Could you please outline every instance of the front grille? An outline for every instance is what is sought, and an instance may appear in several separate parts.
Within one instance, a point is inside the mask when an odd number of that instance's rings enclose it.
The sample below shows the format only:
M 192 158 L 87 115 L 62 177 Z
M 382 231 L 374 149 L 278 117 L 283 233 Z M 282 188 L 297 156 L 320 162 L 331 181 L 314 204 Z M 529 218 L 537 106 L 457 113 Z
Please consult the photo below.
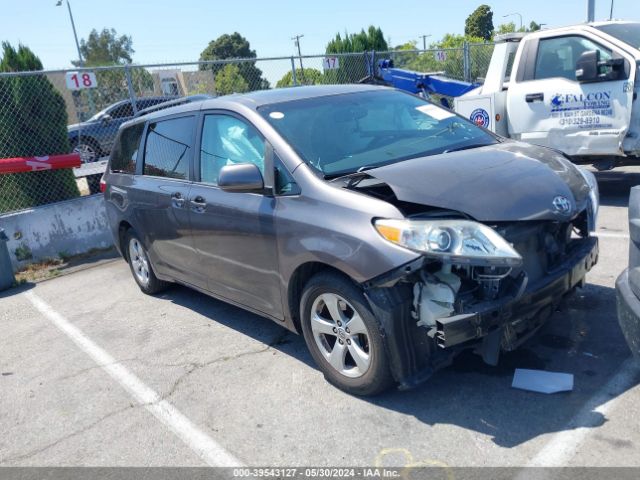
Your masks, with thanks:
M 586 210 L 569 222 L 538 221 L 534 222 L 515 222 L 497 226 L 496 230 L 516 249 L 523 259 L 523 265 L 522 269 L 527 275 L 529 282 L 535 281 L 554 271 L 579 244 L 583 242 L 588 235 L 586 224 Z

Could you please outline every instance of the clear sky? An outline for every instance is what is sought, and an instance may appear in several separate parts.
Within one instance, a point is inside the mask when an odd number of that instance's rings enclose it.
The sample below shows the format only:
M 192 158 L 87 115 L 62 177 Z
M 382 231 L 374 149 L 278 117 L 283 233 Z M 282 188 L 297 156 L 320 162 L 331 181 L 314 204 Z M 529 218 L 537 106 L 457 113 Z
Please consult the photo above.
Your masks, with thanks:
M 301 44 L 303 54 L 322 54 L 327 41 L 338 32 L 355 32 L 371 24 L 379 26 L 394 45 L 417 39 L 421 34 L 431 35 L 427 42 L 438 39 L 446 33 L 463 33 L 465 19 L 479 4 L 486 3 L 492 7 L 495 25 L 512 20 L 519 24 L 518 17 L 501 18 L 516 11 L 521 14 L 526 25 L 532 20 L 550 27 L 585 21 L 586 15 L 586 0 L 436 0 L 413 1 L 399 0 L 322 0 L 318 1 L 292 0 L 177 0 L 70 0 L 79 37 L 86 37 L 92 29 L 115 28 L 119 34 L 132 35 L 135 52 L 133 62 L 141 64 L 198 60 L 200 53 L 209 41 L 224 33 L 239 32 L 247 38 L 259 57 L 289 55 L 294 54 L 293 35 L 304 34 Z M 70 61 L 77 57 L 72 31 L 66 6 L 56 7 L 56 0 L 0 0 L 0 40 L 26 44 L 40 57 L 46 68 L 62 68 L 70 66 Z M 639 0 L 614 0 L 614 18 L 640 20 Z M 611 0 L 596 0 L 596 19 L 608 19 Z

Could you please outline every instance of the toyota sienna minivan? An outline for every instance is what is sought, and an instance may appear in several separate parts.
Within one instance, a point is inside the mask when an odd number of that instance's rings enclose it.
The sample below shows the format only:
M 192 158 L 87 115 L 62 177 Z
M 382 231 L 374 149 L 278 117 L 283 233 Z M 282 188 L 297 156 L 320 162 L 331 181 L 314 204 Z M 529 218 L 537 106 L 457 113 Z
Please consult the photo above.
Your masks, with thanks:
M 592 174 L 577 167 L 557 151 L 501 138 L 422 98 L 383 86 L 345 85 L 278 89 L 193 102 L 144 115 L 122 125 L 104 179 L 106 209 L 117 247 L 129 264 L 135 281 L 144 293 L 154 294 L 176 282 L 269 318 L 304 337 L 312 356 L 328 381 L 350 393 L 369 396 L 395 385 L 407 389 L 423 381 L 464 349 L 473 349 L 483 361 L 495 366 L 502 351 L 511 351 L 536 332 L 565 296 L 584 283 L 586 273 L 598 260 L 598 242 L 593 235 L 599 203 L 597 184 Z

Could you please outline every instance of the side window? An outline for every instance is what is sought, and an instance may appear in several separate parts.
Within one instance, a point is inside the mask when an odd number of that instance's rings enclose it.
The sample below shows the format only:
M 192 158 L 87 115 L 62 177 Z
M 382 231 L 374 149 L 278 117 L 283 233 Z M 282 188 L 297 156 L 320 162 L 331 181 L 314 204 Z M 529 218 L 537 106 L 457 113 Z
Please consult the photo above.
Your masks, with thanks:
M 599 50 L 601 61 L 611 60 L 612 56 L 611 51 L 583 37 L 577 36 L 565 36 L 555 38 L 541 39 L 539 43 L 535 67 L 534 79 L 543 79 L 556 77 L 560 77 L 575 81 L 576 62 L 584 52 L 592 50 Z
M 144 129 L 144 123 L 138 123 L 127 128 L 122 131 L 117 142 L 112 151 L 110 165 L 111 172 L 130 173 L 135 173 L 136 169 L 136 164 L 141 137 Z
M 188 179 L 189 164 L 192 154 L 192 143 L 196 117 L 190 116 L 150 123 L 146 138 L 144 158 L 144 174 L 148 175 L 181 179 Z
M 201 172 L 201 181 L 212 184 L 217 185 L 218 176 L 221 169 L 226 165 L 241 163 L 252 163 L 258 166 L 264 176 L 264 143 L 256 128 L 244 121 L 232 116 L 219 114 L 205 115 L 201 144 L 200 168 Z
M 110 110 L 108 113 L 111 117 L 115 119 L 132 117 L 134 115 L 132 105 L 130 101 L 125 103 L 117 106 Z

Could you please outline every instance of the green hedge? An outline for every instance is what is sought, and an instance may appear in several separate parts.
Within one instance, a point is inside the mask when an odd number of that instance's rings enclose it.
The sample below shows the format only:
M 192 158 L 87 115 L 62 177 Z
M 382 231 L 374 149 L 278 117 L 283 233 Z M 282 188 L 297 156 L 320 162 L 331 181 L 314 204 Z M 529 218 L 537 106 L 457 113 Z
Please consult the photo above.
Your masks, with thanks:
M 70 149 L 67 134 L 67 114 L 64 100 L 44 75 L 0 77 L 0 158 L 42 156 L 68 153 Z M 72 170 L 59 170 L 0 175 L 0 212 L 30 207 L 77 197 L 80 195 Z M 21 45 L 16 49 L 4 41 L 2 45 L 2 58 L 0 62 L 0 72 L 13 72 L 42 70 L 41 62 L 30 49 Z

